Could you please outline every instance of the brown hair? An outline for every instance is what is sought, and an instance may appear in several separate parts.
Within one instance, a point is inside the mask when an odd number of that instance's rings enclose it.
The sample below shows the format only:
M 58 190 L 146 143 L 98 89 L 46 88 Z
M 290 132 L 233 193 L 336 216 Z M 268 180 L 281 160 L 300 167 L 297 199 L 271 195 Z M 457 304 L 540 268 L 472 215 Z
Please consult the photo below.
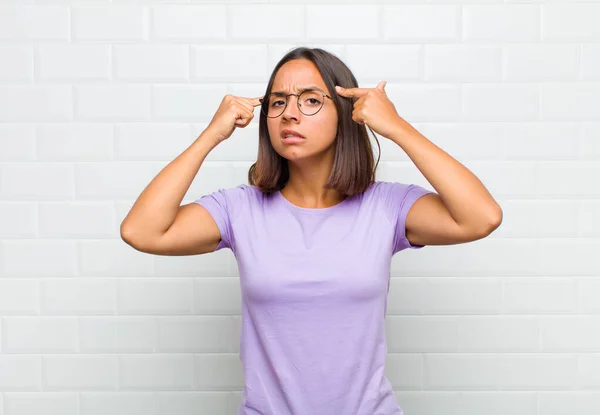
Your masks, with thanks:
M 352 119 L 353 105 L 357 98 L 344 98 L 333 92 L 332 97 L 338 113 L 338 123 L 335 143 L 336 147 L 332 169 L 325 187 L 337 190 L 348 197 L 363 192 L 375 181 L 375 174 L 379 160 L 375 164 L 373 151 L 365 125 L 361 125 Z M 250 167 L 248 174 L 249 185 L 257 186 L 263 193 L 271 193 L 282 189 L 289 180 L 289 173 L 287 160 L 279 155 L 271 145 L 267 125 L 267 118 L 261 110 L 259 124 L 259 145 L 257 161 Z M 298 47 L 290 51 L 277 63 L 268 82 L 265 97 L 271 92 L 274 79 L 282 65 L 289 61 L 297 59 L 307 59 L 315 64 L 329 90 L 334 92 L 336 84 L 346 88 L 358 87 L 357 80 L 347 66 L 336 55 L 319 48 Z M 380 152 L 380 145 L 372 129 L 369 127 L 377 143 Z

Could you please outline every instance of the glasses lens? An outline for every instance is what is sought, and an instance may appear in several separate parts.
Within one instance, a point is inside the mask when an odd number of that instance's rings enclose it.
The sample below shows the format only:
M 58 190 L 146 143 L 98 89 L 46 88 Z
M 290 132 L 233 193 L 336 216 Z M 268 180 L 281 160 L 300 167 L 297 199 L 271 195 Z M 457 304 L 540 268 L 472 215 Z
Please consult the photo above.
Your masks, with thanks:
M 315 91 L 305 91 L 298 97 L 298 102 L 301 112 L 308 116 L 313 115 L 319 111 L 323 104 L 323 98 L 322 94 Z M 262 107 L 263 113 L 269 117 L 277 117 L 282 114 L 286 105 L 286 97 L 278 94 L 269 94 Z
M 323 98 L 322 94 L 315 91 L 305 91 L 300 95 L 299 100 L 300 108 L 302 112 L 306 115 L 312 115 L 319 111 L 323 104 Z
M 267 111 L 266 115 L 269 117 L 276 117 L 283 113 L 286 103 L 286 97 L 282 95 L 274 94 L 270 94 L 266 102 L 266 111 Z

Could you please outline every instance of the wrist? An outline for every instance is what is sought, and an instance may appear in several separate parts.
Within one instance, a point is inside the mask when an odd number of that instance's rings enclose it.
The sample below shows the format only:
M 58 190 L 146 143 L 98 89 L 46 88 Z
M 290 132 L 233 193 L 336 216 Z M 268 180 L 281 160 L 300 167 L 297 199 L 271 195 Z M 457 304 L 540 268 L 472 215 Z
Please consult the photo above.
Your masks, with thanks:
M 197 137 L 196 141 L 201 142 L 210 146 L 215 147 L 223 141 L 219 137 L 216 133 L 214 133 L 211 129 L 207 128 Z

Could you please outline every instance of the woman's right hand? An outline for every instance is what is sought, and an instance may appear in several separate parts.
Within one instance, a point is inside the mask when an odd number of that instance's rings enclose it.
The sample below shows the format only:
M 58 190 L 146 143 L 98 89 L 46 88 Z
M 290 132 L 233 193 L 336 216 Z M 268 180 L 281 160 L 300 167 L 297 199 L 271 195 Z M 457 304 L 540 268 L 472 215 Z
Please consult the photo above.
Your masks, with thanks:
M 206 129 L 211 131 L 216 137 L 219 143 L 225 140 L 231 136 L 236 127 L 245 128 L 251 121 L 254 117 L 254 107 L 261 105 L 259 99 L 263 97 L 251 98 L 239 97 L 228 94 L 223 99 L 211 121 Z

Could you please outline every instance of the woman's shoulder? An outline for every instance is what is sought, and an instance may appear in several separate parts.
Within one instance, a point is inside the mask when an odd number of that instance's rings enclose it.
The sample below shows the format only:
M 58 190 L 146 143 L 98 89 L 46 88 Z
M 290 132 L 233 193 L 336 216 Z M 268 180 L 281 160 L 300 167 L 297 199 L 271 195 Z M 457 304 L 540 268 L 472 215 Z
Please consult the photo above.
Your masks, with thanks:
M 414 183 L 408 183 L 393 181 L 375 181 L 365 193 L 366 197 L 372 200 L 377 200 L 387 204 L 396 205 L 410 197 L 422 195 L 429 193 L 433 193 L 433 191 Z
M 236 205 L 240 203 L 244 203 L 260 196 L 260 190 L 254 186 L 244 184 L 240 184 L 232 187 L 220 187 L 213 192 L 202 195 L 197 201 L 200 201 L 204 199 L 214 199 L 223 204 L 227 204 Z
M 365 195 L 369 195 L 374 197 L 377 196 L 381 196 L 392 191 L 396 190 L 400 188 L 406 188 L 410 186 L 410 184 L 403 183 L 399 182 L 379 180 L 375 180 L 367 189 L 365 192 Z
M 408 183 L 395 181 L 374 181 L 372 185 L 367 190 L 375 193 L 380 192 L 378 193 L 405 191 L 409 190 L 415 187 L 420 187 L 417 185 L 412 183 Z
M 231 202 L 236 203 L 261 203 L 269 195 L 261 191 L 259 187 L 252 185 L 243 183 L 234 187 L 226 188 L 221 190 L 224 194 Z

